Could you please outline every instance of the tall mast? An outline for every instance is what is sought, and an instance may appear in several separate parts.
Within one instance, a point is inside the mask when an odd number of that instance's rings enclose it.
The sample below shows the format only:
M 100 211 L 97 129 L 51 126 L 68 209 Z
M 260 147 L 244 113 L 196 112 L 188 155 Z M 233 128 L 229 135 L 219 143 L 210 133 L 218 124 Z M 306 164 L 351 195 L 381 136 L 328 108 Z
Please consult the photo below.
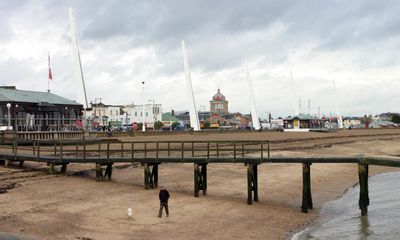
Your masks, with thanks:
M 77 33 L 75 18 L 72 7 L 70 7 L 69 10 L 70 31 L 71 37 L 72 49 L 74 57 L 74 60 L 79 64 L 77 64 L 79 69 L 78 72 L 80 73 L 80 77 L 83 90 L 85 103 L 84 114 L 85 120 L 86 118 L 86 110 L 88 107 L 88 103 L 86 91 L 85 83 L 82 66 L 80 54 L 79 49 L 79 44 L 78 40 Z M 78 92 L 78 96 L 80 95 L 79 92 L 81 91 L 77 90 Z
M 336 115 L 337 117 L 338 129 L 343 129 L 343 120 L 339 110 L 338 98 L 337 97 L 336 87 L 335 80 L 332 80 L 333 88 L 334 97 L 335 101 Z
M 189 111 L 190 115 L 190 124 L 194 131 L 200 131 L 200 125 L 194 96 L 193 89 L 191 79 L 190 69 L 188 61 L 188 59 L 186 51 L 185 43 L 182 39 L 182 45 L 183 57 L 185 73 L 187 89 L 191 104 L 190 105 Z
M 254 93 L 253 88 L 250 71 L 249 66 L 247 59 L 246 60 L 246 66 L 247 78 L 249 96 L 251 108 L 251 113 L 253 126 L 255 130 L 259 130 L 261 128 L 258 116 L 256 107 L 256 103 Z
M 296 91 L 294 83 L 292 71 L 290 71 L 290 85 L 294 99 L 293 98 L 294 108 L 294 116 L 296 116 L 300 114 L 299 110 L 300 100 L 299 101 L 299 106 L 298 104 L 298 100 Z

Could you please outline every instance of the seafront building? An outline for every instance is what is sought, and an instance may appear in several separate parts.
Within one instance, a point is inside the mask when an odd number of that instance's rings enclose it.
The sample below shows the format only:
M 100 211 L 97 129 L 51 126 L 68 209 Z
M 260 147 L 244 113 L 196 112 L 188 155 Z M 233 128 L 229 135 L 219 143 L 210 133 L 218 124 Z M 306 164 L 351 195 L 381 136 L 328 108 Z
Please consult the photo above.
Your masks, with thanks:
M 363 128 L 360 117 L 352 117 L 348 116 L 343 118 L 343 122 L 344 128 L 348 129 L 351 128 Z
M 19 90 L 14 86 L 0 86 L 0 130 L 34 131 L 49 131 L 72 130 L 82 129 L 82 125 L 81 118 L 83 114 L 83 105 L 77 102 L 49 92 L 41 92 L 35 91 Z
M 223 94 L 221 93 L 219 88 L 218 87 L 217 93 L 213 96 L 211 101 L 210 102 L 210 111 L 211 113 L 224 114 L 229 113 L 228 108 L 228 102 Z
M 95 128 L 100 127 L 114 127 L 131 125 L 135 123 L 140 123 L 145 122 L 147 127 L 152 127 L 153 122 L 162 121 L 162 105 L 157 103 L 144 104 L 144 109 L 142 105 L 131 104 L 127 105 L 107 105 L 101 102 L 97 103 L 91 103 L 91 109 L 89 113 L 93 120 Z
M 303 131 L 307 131 L 311 129 L 319 129 L 324 127 L 324 121 L 322 120 L 307 114 L 300 114 L 298 115 L 292 116 L 286 117 L 288 118 L 283 119 L 283 125 L 285 130 Z

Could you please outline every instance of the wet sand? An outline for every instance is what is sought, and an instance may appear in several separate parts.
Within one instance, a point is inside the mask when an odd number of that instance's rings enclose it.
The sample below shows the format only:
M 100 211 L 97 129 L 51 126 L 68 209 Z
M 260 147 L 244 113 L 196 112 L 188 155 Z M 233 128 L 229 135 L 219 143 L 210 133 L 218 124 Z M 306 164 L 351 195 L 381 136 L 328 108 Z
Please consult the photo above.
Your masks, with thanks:
M 289 237 L 293 232 L 316 219 L 319 210 L 325 202 L 340 197 L 344 191 L 358 181 L 357 168 L 356 164 L 313 164 L 311 172 L 314 209 L 308 215 L 300 212 L 302 186 L 302 168 L 300 164 L 264 164 L 259 166 L 259 196 L 260 202 L 247 205 L 247 172 L 243 164 L 208 164 L 208 196 L 193 197 L 193 164 L 161 164 L 159 168 L 159 182 L 170 191 L 170 217 L 158 218 L 158 189 L 143 190 L 143 168 L 125 163 L 113 171 L 113 180 L 106 182 L 96 182 L 93 171 L 94 165 L 70 164 L 66 175 L 46 175 L 43 170 L 44 164 L 26 163 L 24 168 L 8 168 L 0 167 L 0 181 L 2 185 L 15 183 L 15 187 L 0 195 L 0 231 L 21 235 L 34 239 L 231 239 L 281 239 Z M 348 134 L 340 132 L 331 135 L 317 134 L 297 134 L 277 133 L 262 135 L 272 140 L 302 138 L 301 142 L 283 141 L 272 154 L 296 156 L 301 155 L 354 155 L 361 153 L 372 155 L 400 155 L 400 139 L 387 135 L 363 137 L 359 136 L 335 139 L 336 134 Z M 222 138 L 258 139 L 259 135 L 254 135 L 218 135 Z M 370 174 L 398 170 L 393 168 L 370 166 Z M 134 211 L 132 219 L 128 218 L 126 212 L 129 207 Z M 302 144 L 306 147 L 300 148 L 292 148 Z M 325 139 L 313 139 L 318 135 Z M 353 136 L 362 132 L 353 131 Z

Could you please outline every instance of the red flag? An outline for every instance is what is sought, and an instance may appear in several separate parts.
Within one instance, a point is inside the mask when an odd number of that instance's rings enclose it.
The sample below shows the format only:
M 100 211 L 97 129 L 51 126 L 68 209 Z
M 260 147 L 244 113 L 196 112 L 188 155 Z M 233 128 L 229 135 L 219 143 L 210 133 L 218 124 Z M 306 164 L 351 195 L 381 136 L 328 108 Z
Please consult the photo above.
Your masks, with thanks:
M 48 53 L 48 64 L 49 72 L 48 79 L 51 80 L 52 80 L 52 73 L 50 65 L 50 56 Z

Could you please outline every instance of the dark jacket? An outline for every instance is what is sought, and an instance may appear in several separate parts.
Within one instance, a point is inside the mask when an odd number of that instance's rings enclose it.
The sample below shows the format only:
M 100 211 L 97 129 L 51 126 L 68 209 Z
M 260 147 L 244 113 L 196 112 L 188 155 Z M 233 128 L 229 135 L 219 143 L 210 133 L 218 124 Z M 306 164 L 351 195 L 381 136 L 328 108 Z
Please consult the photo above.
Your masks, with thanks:
M 168 200 L 170 196 L 169 192 L 168 191 L 164 189 L 165 190 L 160 190 L 159 196 L 160 202 L 168 202 Z

